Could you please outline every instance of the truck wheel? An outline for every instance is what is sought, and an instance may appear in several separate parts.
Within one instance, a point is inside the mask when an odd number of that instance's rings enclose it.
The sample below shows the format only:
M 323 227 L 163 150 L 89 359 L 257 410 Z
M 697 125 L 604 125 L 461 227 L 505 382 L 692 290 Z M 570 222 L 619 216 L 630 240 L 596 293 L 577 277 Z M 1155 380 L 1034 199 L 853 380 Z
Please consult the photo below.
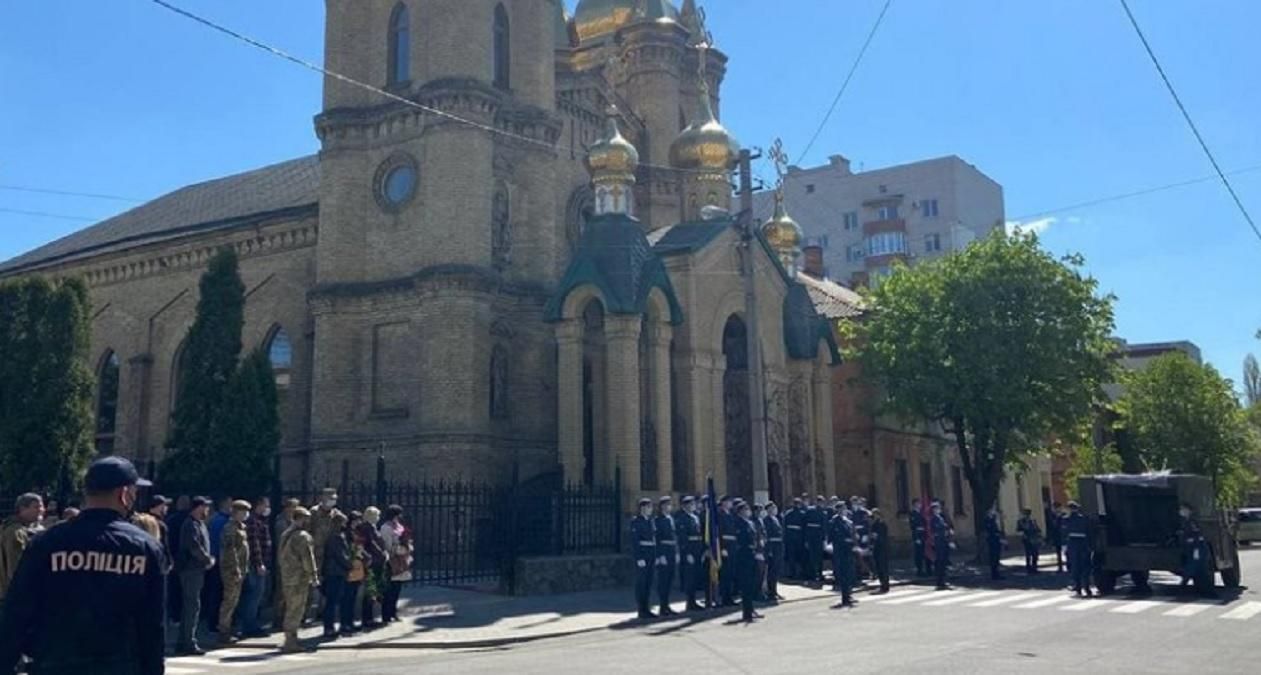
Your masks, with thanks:
M 1231 555 L 1232 567 L 1220 570 L 1223 585 L 1228 588 L 1234 589 L 1239 587 L 1241 582 L 1241 573 L 1239 565 L 1239 555 L 1237 549 L 1233 549 Z

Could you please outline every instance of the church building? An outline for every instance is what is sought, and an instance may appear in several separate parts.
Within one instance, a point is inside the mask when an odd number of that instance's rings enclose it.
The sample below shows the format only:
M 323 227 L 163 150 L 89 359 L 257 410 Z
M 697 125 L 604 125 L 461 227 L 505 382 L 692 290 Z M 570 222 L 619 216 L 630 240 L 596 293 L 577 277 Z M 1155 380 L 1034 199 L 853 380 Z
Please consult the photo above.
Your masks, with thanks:
M 697 491 L 711 474 L 720 490 L 753 496 L 753 417 L 764 416 L 770 495 L 833 493 L 838 477 L 832 424 L 833 368 L 840 361 L 829 325 L 815 303 L 834 302 L 797 277 L 802 234 L 781 203 L 769 221 L 747 228 L 732 202 L 739 143 L 718 120 L 727 59 L 704 28 L 704 15 L 691 0 L 581 0 L 571 18 L 558 0 L 327 0 L 326 69 L 323 105 L 314 122 L 319 154 L 185 187 L 0 265 L 0 278 L 37 274 L 85 277 L 91 292 L 93 365 L 97 373 L 98 449 L 160 461 L 174 403 L 182 342 L 194 318 L 198 280 L 215 249 L 236 249 L 246 290 L 244 349 L 262 346 L 272 355 L 282 408 L 281 472 L 288 483 L 307 485 L 342 473 L 368 478 L 383 453 L 392 478 L 459 478 L 497 482 L 557 473 L 574 484 L 620 481 L 625 496 Z M 752 411 L 750 387 L 761 382 L 763 410 Z M 746 315 L 751 285 L 757 321 Z M 749 377 L 759 359 L 763 377 Z

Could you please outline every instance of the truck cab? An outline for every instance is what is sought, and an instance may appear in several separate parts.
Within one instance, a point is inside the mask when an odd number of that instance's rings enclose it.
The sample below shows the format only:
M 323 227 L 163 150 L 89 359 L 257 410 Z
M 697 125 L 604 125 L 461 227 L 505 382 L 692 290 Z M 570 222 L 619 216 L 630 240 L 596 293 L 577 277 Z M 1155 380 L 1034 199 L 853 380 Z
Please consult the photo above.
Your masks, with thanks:
M 1183 550 L 1177 536 L 1180 525 L 1179 506 L 1184 502 L 1192 506 L 1194 518 L 1209 546 L 1209 562 L 1206 578 L 1195 579 L 1198 588 L 1212 588 L 1214 573 L 1220 573 L 1224 586 L 1235 589 L 1241 584 L 1237 546 L 1229 517 L 1217 506 L 1211 478 L 1188 474 L 1150 473 L 1088 476 L 1078 479 L 1081 510 L 1091 520 L 1095 583 L 1102 593 L 1112 593 L 1119 577 L 1129 573 L 1137 589 L 1147 590 L 1149 573 L 1155 569 L 1181 574 Z

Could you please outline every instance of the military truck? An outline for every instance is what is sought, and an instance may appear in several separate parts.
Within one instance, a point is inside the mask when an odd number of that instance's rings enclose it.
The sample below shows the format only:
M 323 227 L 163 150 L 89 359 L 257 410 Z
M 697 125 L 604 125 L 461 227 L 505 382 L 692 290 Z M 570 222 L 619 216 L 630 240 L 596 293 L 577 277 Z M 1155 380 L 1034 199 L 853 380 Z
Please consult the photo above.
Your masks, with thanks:
M 1134 475 L 1124 474 L 1089 476 L 1078 479 L 1081 510 L 1091 521 L 1094 558 L 1094 575 L 1097 588 L 1104 594 L 1114 591 L 1119 577 L 1129 574 L 1137 590 L 1149 590 L 1149 574 L 1153 569 L 1179 573 L 1182 566 L 1182 547 L 1176 536 L 1180 524 L 1179 507 L 1182 502 L 1189 503 L 1210 549 L 1208 573 L 1195 580 L 1196 586 L 1203 589 L 1212 588 L 1214 572 L 1220 573 L 1224 586 L 1237 589 L 1241 582 L 1238 551 L 1231 521 L 1227 513 L 1217 507 L 1212 481 L 1208 477 L 1186 474 L 1150 473 Z

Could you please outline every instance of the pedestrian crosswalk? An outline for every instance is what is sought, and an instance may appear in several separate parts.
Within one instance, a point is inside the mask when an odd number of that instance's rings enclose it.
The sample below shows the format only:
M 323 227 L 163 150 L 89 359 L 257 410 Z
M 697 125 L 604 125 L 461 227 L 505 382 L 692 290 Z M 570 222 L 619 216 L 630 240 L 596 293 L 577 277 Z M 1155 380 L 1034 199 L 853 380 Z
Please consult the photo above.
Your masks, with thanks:
M 1082 613 L 1093 612 L 1120 615 L 1155 615 L 1183 619 L 1201 616 L 1233 621 L 1246 621 L 1261 616 L 1261 601 L 1241 600 L 1230 602 L 1208 600 L 1184 601 L 1175 598 L 1155 599 L 1078 598 L 1065 591 L 982 590 L 956 589 L 937 591 L 928 588 L 916 587 L 895 590 L 886 594 L 860 598 L 864 604 L 917 607 L 945 607 L 998 608 L 1016 611 L 1042 610 Z
M 199 675 L 203 673 L 247 671 L 249 669 L 265 665 L 272 666 L 279 664 L 297 665 L 303 662 L 316 660 L 316 656 L 303 654 L 289 654 L 283 655 L 271 651 L 232 649 L 212 650 L 203 656 L 167 658 L 165 664 L 165 672 L 169 675 Z

